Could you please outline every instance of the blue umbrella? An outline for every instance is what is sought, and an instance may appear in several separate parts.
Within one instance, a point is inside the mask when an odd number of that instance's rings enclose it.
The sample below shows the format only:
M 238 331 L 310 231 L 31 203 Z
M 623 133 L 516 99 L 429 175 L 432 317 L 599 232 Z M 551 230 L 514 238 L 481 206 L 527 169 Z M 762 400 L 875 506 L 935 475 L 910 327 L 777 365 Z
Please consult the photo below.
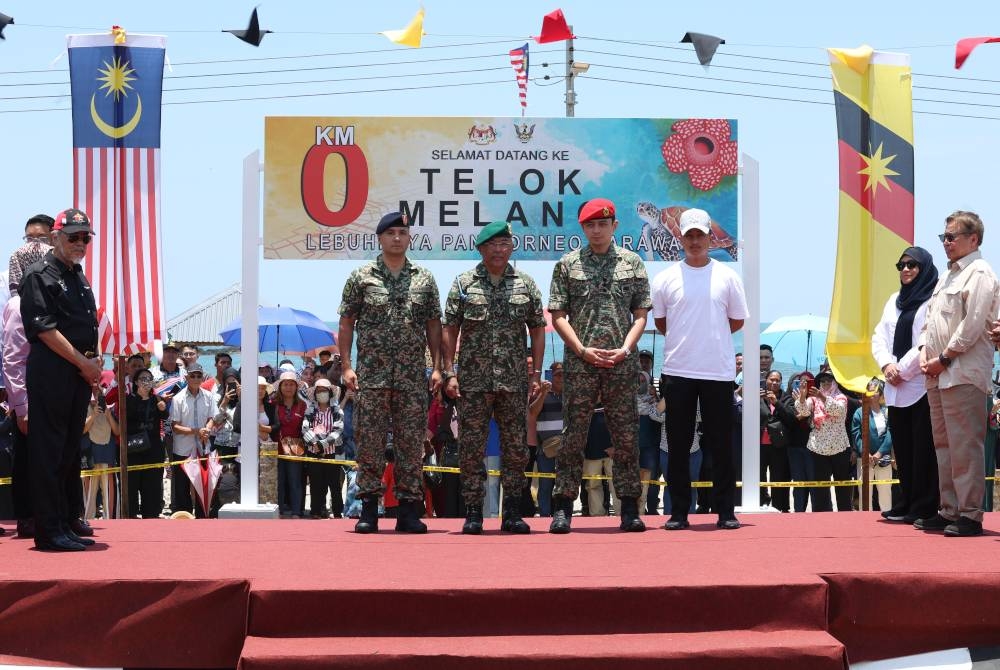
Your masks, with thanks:
M 307 351 L 318 347 L 334 345 L 336 341 L 334 334 L 324 322 L 309 312 L 281 306 L 273 307 L 259 306 L 258 311 L 258 339 L 259 351 L 274 351 L 278 352 L 295 351 Z M 241 319 L 237 318 L 220 332 L 224 344 L 238 347 L 241 343 Z
M 807 314 L 805 315 L 780 317 L 769 325 L 761 334 L 760 340 L 761 344 L 770 344 L 773 348 L 775 361 L 793 364 L 798 369 L 818 369 L 825 356 L 825 349 L 828 324 L 828 317 Z

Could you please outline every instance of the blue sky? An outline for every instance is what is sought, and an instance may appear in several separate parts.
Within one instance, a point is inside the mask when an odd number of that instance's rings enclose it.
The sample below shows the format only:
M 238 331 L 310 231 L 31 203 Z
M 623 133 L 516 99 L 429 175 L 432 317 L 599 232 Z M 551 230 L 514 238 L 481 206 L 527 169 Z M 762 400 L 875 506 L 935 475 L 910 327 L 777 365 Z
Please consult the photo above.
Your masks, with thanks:
M 729 3 L 628 2 L 600 3 L 567 0 L 550 5 L 520 0 L 498 4 L 426 0 L 424 50 L 393 45 L 377 31 L 404 27 L 420 6 L 418 2 L 265 2 L 258 7 L 262 26 L 276 31 L 256 50 L 219 30 L 243 27 L 253 5 L 235 2 L 95 3 L 0 0 L 0 11 L 16 18 L 0 45 L 0 130 L 4 136 L 0 171 L 0 249 L 12 250 L 20 241 L 24 220 L 38 211 L 54 213 L 72 203 L 72 167 L 68 72 L 64 51 L 66 33 L 98 32 L 118 23 L 131 32 L 165 34 L 172 71 L 166 72 L 162 134 L 163 247 L 167 313 L 170 317 L 240 279 L 241 165 L 244 155 L 262 147 L 265 115 L 370 115 L 437 116 L 517 115 L 516 91 L 506 52 L 539 31 L 542 15 L 560 5 L 578 35 L 576 60 L 591 63 L 590 72 L 577 78 L 577 117 L 733 118 L 738 120 L 740 149 L 761 162 L 762 278 L 761 321 L 804 312 L 827 314 L 832 290 L 837 219 L 836 126 L 825 46 L 852 47 L 863 44 L 912 54 L 915 107 L 915 117 L 916 239 L 942 265 L 943 253 L 936 238 L 946 215 L 957 208 L 978 211 L 986 223 L 984 256 L 996 262 L 1000 243 L 996 174 L 1000 173 L 1000 45 L 980 46 L 960 72 L 953 70 L 955 40 L 1000 29 L 1000 7 L 991 2 L 965 2 L 929 15 L 909 4 L 848 1 L 824 4 L 793 2 Z M 356 263 L 331 261 L 261 261 L 261 303 L 294 305 L 334 321 L 344 278 Z M 532 78 L 551 73 L 556 79 L 529 84 L 529 116 L 564 116 L 563 45 L 532 45 Z M 714 34 L 727 39 L 708 73 L 677 42 L 687 30 Z M 442 293 L 468 263 L 433 263 Z M 547 293 L 551 263 L 526 264 Z M 457 86 L 406 91 L 358 92 L 465 82 Z M 208 103 L 204 100 L 274 97 L 293 97 Z M 993 119 L 956 118 L 959 114 Z

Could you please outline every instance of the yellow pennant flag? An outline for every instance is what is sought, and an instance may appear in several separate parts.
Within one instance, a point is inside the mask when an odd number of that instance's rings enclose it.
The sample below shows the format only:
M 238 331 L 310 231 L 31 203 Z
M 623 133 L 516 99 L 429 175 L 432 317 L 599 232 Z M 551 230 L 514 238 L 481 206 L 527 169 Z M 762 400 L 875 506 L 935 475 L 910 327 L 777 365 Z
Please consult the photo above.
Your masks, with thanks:
M 382 31 L 381 34 L 385 35 L 390 41 L 407 46 L 417 48 L 421 47 L 421 41 L 424 34 L 423 30 L 424 10 L 422 7 L 407 26 L 400 30 L 390 30 Z
M 893 265 L 914 239 L 914 190 L 912 93 L 909 55 L 880 52 L 865 46 L 855 49 L 829 49 L 837 118 L 840 187 L 837 256 L 832 303 L 827 338 L 827 352 L 832 370 L 841 386 L 863 393 L 869 380 L 881 373 L 871 353 L 871 337 L 890 294 L 899 289 L 899 276 Z

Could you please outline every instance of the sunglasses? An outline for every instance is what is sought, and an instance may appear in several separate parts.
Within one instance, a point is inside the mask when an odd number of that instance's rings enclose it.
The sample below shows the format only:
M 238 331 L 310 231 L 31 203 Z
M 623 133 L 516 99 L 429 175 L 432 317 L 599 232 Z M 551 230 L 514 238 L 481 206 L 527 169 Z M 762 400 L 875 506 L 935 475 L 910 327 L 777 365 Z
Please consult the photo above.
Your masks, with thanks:
M 967 232 L 956 233 L 958 234 L 948 233 L 943 233 L 938 235 L 940 242 L 953 242 L 959 237 L 971 235 L 973 233 Z
M 904 268 L 912 270 L 919 268 L 919 263 L 915 261 L 911 260 L 912 261 L 900 261 L 895 264 L 895 266 L 898 271 L 902 271 Z
M 67 241 L 71 243 L 83 242 L 85 244 L 89 244 L 92 239 L 91 235 L 88 233 L 74 233 L 72 234 L 67 234 L 66 237 Z
M 203 373 L 199 372 L 190 372 L 192 373 L 188 373 L 188 376 L 194 379 L 199 379 L 203 378 Z

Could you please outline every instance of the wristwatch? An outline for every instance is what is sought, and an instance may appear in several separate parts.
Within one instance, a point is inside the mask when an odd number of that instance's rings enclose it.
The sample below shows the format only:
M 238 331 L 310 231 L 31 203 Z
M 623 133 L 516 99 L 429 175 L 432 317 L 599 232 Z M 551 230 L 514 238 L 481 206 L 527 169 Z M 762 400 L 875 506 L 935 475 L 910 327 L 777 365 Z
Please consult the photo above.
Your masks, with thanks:
M 946 368 L 950 366 L 953 361 L 953 359 L 947 356 L 943 352 L 939 354 L 938 361 Z

